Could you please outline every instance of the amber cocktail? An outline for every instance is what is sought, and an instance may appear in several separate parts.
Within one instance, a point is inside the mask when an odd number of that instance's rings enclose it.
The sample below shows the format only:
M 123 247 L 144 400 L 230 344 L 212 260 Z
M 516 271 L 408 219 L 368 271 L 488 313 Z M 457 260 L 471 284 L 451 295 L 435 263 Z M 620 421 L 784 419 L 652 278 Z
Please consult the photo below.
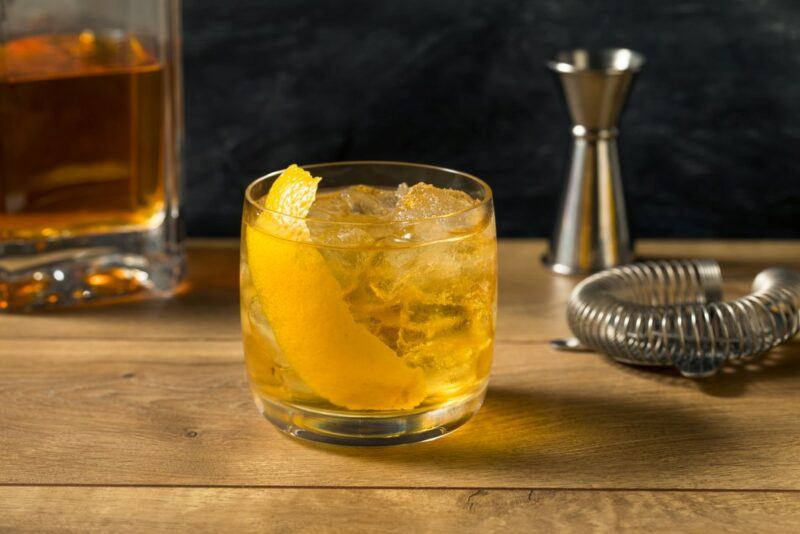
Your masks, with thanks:
M 254 396 L 261 412 L 284 432 L 305 438 L 334 443 L 367 444 L 401 443 L 436 438 L 465 423 L 479 408 L 484 396 L 492 360 L 496 302 L 496 236 L 490 188 L 481 180 L 462 173 L 430 166 L 385 162 L 353 162 L 289 168 L 258 179 L 247 189 L 242 230 L 241 290 L 242 326 L 247 367 Z

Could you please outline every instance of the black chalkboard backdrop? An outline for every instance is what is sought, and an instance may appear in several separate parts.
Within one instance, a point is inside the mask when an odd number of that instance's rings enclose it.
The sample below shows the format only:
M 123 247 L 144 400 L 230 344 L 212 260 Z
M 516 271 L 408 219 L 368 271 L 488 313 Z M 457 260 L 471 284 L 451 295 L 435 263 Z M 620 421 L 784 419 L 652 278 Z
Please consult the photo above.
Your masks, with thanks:
M 569 150 L 568 118 L 554 79 L 542 62 L 560 48 L 623 46 L 641 51 L 649 60 L 634 88 L 622 124 L 620 149 L 631 228 L 635 237 L 800 237 L 800 2 L 794 0 L 254 0 L 184 0 L 184 46 L 187 146 L 185 210 L 190 236 L 238 236 L 243 190 L 250 180 L 292 162 L 304 163 L 357 159 L 389 159 L 431 163 L 468 171 L 486 179 L 494 189 L 500 234 L 506 236 L 546 236 L 552 231 Z

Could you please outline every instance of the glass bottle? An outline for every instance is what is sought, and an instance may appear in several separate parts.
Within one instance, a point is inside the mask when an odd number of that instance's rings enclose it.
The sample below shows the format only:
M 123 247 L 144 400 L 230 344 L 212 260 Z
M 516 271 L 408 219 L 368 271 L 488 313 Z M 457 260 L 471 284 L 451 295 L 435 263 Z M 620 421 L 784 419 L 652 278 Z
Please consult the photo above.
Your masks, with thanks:
M 0 312 L 33 310 L 133 297 L 171 295 L 183 277 L 185 266 L 179 210 L 181 182 L 182 103 L 179 0 L 0 0 Z

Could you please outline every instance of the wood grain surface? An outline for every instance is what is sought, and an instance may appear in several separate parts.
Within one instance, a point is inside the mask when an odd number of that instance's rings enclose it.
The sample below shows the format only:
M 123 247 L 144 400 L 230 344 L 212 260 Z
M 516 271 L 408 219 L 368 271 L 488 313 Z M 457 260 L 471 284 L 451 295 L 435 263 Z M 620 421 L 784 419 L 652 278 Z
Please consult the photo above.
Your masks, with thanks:
M 593 353 L 559 353 L 550 349 L 546 340 L 569 333 L 562 314 L 575 279 L 553 276 L 537 264 L 544 245 L 537 241 L 506 241 L 501 244 L 498 340 L 490 390 L 484 407 L 472 421 L 450 436 L 434 442 L 389 448 L 347 448 L 310 444 L 282 436 L 258 415 L 246 386 L 238 327 L 237 277 L 238 253 L 234 243 L 196 242 L 191 247 L 189 289 L 172 300 L 134 303 L 49 314 L 0 316 L 0 530 L 169 530 L 173 527 L 196 530 L 361 530 L 379 524 L 387 530 L 519 530 L 533 526 L 546 530 L 707 530 L 715 525 L 736 531 L 800 529 L 800 344 L 798 340 L 754 362 L 726 368 L 714 378 L 689 381 L 672 372 L 622 366 Z M 732 295 L 746 292 L 755 273 L 773 263 L 800 267 L 800 243 L 654 243 L 640 244 L 643 257 L 721 257 Z
M 196 488 L 104 487 L 78 488 L 27 487 L 21 488 L 0 488 L 0 531 L 17 529 L 23 524 L 33 531 L 49 531 L 56 523 L 60 529 L 84 532 L 346 532 L 419 533 L 474 532 L 652 532 L 792 532 L 800 521 L 800 497 L 796 493 L 764 492 L 583 491 L 455 489 L 429 490 L 407 489 Z

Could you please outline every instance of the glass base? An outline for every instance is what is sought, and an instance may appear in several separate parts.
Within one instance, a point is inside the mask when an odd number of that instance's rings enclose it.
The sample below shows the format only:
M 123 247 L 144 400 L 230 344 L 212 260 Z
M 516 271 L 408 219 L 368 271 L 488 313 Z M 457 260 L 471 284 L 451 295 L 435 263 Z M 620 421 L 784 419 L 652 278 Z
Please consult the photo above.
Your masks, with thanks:
M 150 230 L 84 236 L 57 240 L 0 242 L 0 312 L 23 312 L 145 297 L 170 296 L 177 288 L 185 275 L 185 252 L 180 244 L 166 240 L 164 226 Z
M 485 386 L 477 392 L 441 406 L 399 415 L 383 415 L 349 414 L 306 408 L 280 402 L 255 393 L 255 401 L 261 413 L 281 431 L 290 435 L 308 440 L 330 444 L 366 446 L 403 444 L 433 440 L 441 437 L 463 425 L 478 411 L 484 401 L 486 390 Z

